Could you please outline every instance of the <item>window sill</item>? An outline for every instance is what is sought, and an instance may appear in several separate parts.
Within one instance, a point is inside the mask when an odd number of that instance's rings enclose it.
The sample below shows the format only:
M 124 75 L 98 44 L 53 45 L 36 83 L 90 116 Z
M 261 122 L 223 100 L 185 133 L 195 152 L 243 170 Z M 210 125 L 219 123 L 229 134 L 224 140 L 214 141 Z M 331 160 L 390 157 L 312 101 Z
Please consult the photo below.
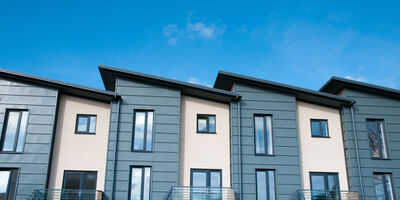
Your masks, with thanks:
M 389 161 L 393 159 L 387 158 L 377 158 L 371 157 L 372 160 L 381 160 L 388 161 L 389 159 Z
M 310 136 L 313 138 L 332 138 L 329 136 Z
M 195 133 L 200 134 L 217 134 L 217 132 L 212 132 L 202 131 L 198 131 Z
M 268 157 L 276 157 L 276 155 L 274 154 L 255 154 L 255 156 L 259 156 Z
M 154 153 L 154 151 L 150 151 L 138 150 L 131 150 L 131 152 L 136 153 Z
M 86 135 L 96 135 L 96 133 L 82 132 L 75 132 L 75 134 Z
M 0 154 L 23 154 L 23 152 L 12 152 L 4 151 L 0 151 Z

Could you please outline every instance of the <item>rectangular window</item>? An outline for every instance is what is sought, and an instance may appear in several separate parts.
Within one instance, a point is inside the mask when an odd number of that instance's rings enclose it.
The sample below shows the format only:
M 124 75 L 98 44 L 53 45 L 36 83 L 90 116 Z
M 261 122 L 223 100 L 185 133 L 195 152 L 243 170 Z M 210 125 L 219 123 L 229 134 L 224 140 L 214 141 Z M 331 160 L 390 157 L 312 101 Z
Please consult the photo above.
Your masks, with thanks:
M 394 200 L 394 197 L 392 185 L 393 185 L 392 182 L 391 174 L 387 173 L 374 173 L 374 179 L 375 189 L 377 197 L 378 200 Z
M 384 120 L 367 119 L 366 123 L 368 132 L 368 136 L 369 140 L 371 157 L 374 158 L 383 159 L 387 159 L 388 157 L 386 142 L 384 131 Z
M 65 199 L 95 199 L 96 195 L 97 173 L 96 171 L 64 171 L 64 175 L 63 184 L 62 188 L 65 190 L 62 192 L 62 197 Z
M 267 170 L 261 169 L 263 170 L 256 170 L 256 184 L 257 196 L 257 200 L 275 200 L 276 197 L 275 192 L 275 170 Z
M 23 150 L 24 142 L 27 129 L 28 114 L 28 110 L 11 110 L 11 109 L 6 111 L 4 126 L 1 138 L 1 148 L 0 150 L 3 152 L 22 152 Z
M 133 139 L 133 151 L 152 151 L 153 126 L 153 118 L 154 112 L 152 111 L 135 111 L 135 121 Z
M 211 115 L 199 114 L 197 116 L 197 132 L 200 133 L 216 133 L 216 117 L 215 115 Z
M 92 115 L 78 114 L 76 120 L 76 126 L 75 133 L 80 134 L 95 134 L 96 130 L 96 123 L 97 117 L 96 115 Z
M 17 169 L 4 169 L 0 168 L 0 200 L 13 200 L 15 195 L 15 191 L 17 175 L 18 171 Z
M 191 187 L 193 187 L 191 191 L 191 199 L 194 200 L 200 200 L 204 199 L 215 200 L 221 200 L 222 198 L 222 189 L 221 191 L 222 183 L 222 172 L 221 170 L 209 169 L 191 169 Z
M 254 117 L 254 121 L 255 141 L 255 148 L 256 154 L 263 155 L 273 155 L 273 145 L 272 120 L 272 116 L 268 115 L 255 115 Z
M 150 178 L 151 168 L 149 167 L 138 167 L 134 166 L 136 167 L 131 167 L 130 189 L 130 200 L 149 200 L 150 198 Z
M 311 119 L 311 129 L 312 137 L 329 137 L 328 125 L 328 121 L 327 120 L 315 119 Z
M 339 184 L 338 173 L 323 173 L 320 172 L 316 173 L 310 173 L 311 189 L 311 193 L 312 199 L 340 199 L 340 189 Z

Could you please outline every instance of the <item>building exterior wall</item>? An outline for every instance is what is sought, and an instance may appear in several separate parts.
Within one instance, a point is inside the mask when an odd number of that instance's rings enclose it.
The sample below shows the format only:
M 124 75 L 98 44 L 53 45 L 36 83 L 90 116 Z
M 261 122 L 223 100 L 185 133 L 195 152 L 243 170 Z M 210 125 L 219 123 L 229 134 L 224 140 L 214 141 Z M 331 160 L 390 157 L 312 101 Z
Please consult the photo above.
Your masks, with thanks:
M 240 117 L 241 123 L 242 164 L 241 169 L 242 169 L 243 199 L 256 199 L 256 169 L 274 169 L 276 178 L 276 195 L 277 199 L 290 199 L 296 190 L 300 189 L 301 180 L 300 179 L 300 169 L 299 146 L 297 130 L 296 100 L 293 95 L 273 90 L 266 89 L 235 82 L 234 85 L 234 91 L 242 95 Z M 274 156 L 255 156 L 254 122 L 253 118 L 255 114 L 265 114 L 272 115 L 272 123 Z M 231 102 L 232 152 L 233 187 L 238 191 L 240 187 L 239 182 L 239 156 L 238 117 L 237 104 Z
M 339 109 L 335 109 L 308 103 L 299 101 L 297 101 L 297 118 L 300 148 L 302 189 L 311 189 L 309 172 L 325 172 L 338 173 L 340 189 L 343 190 L 348 190 L 347 176 L 345 159 L 342 133 Z M 328 128 L 329 138 L 313 137 L 311 135 L 311 126 L 310 119 L 323 119 L 328 121 Z
M 180 147 L 179 168 L 179 186 L 190 186 L 191 173 L 191 169 L 222 169 L 222 187 L 231 187 L 230 174 L 230 141 L 229 104 L 225 104 L 187 96 L 182 96 L 181 99 Z M 211 114 L 216 116 L 216 134 L 197 133 L 197 114 Z
M 353 99 L 357 102 L 353 106 L 356 131 L 358 142 L 361 165 L 361 170 L 366 200 L 372 199 L 376 199 L 375 189 L 373 177 L 373 172 L 387 172 L 392 173 L 394 191 L 397 199 L 400 198 L 400 169 L 400 110 L 400 100 L 378 95 L 368 92 L 345 88 L 343 92 L 345 96 Z M 342 115 L 344 138 L 346 154 L 346 160 L 348 169 L 350 190 L 358 191 L 361 195 L 356 153 L 355 142 L 353 135 L 352 120 L 351 113 L 349 108 L 342 108 Z M 389 159 L 383 160 L 372 159 L 371 157 L 367 130 L 366 125 L 366 119 L 384 119 L 385 132 L 388 148 Z
M 18 168 L 19 172 L 19 176 L 17 180 L 16 199 L 26 199 L 28 194 L 30 196 L 35 189 L 45 189 L 49 164 L 51 147 L 54 125 L 58 93 L 57 89 L 48 88 L 29 83 L 4 78 L 0 77 L 0 130 L 3 132 L 6 109 L 27 109 L 29 114 L 27 129 L 25 140 L 24 148 L 22 153 L 0 153 L 0 168 Z
M 110 108 L 110 104 L 61 94 L 59 104 L 57 126 L 53 150 L 53 154 L 49 186 L 49 189 L 61 189 L 63 184 L 64 171 L 68 170 L 77 171 L 97 171 L 97 182 L 96 186 L 97 190 L 103 191 L 104 187 L 106 160 L 109 124 Z M 97 116 L 96 123 L 96 130 L 95 134 L 75 134 L 77 114 L 89 114 Z
M 111 110 L 111 118 L 107 162 L 106 187 L 105 191 L 108 198 L 110 198 L 113 180 L 115 185 L 114 199 L 127 199 L 129 194 L 130 166 L 151 166 L 151 199 L 163 199 L 168 193 L 171 187 L 178 185 L 179 138 L 181 93 L 177 90 L 145 82 L 138 81 L 117 77 L 116 86 L 116 92 L 121 96 L 119 114 L 119 120 L 117 115 L 118 111 L 118 104 L 113 102 Z M 136 109 L 154 110 L 153 147 L 153 152 L 131 152 L 132 142 L 134 111 Z M 116 176 L 113 175 L 114 167 L 114 162 L 115 134 L 118 127 L 118 132 L 116 166 Z M 117 126 L 117 119 L 119 122 Z

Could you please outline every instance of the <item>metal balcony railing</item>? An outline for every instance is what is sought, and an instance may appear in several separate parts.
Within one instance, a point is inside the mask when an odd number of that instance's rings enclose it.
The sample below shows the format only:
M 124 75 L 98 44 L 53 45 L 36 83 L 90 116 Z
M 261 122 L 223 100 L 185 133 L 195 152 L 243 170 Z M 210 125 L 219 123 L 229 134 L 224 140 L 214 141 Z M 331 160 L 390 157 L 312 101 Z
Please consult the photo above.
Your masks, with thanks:
M 359 200 L 359 196 L 357 192 L 345 191 L 339 191 L 319 190 L 297 190 L 295 194 L 292 196 L 292 200 Z
M 214 187 L 172 187 L 169 193 L 165 199 L 166 200 L 234 200 L 235 198 L 235 193 L 234 189 L 230 188 Z
M 103 198 L 103 193 L 102 191 L 94 190 L 86 190 L 66 189 L 46 189 L 42 190 L 35 190 L 31 196 L 27 199 L 36 200 L 102 200 Z

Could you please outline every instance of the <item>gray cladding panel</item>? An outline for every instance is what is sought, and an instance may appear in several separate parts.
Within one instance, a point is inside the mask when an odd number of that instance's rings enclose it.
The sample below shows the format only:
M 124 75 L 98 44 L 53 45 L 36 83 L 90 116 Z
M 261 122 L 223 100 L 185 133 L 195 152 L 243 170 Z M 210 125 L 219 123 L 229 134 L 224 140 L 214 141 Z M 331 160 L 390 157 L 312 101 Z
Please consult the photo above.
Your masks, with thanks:
M 117 78 L 117 85 L 116 90 L 121 96 L 121 106 L 119 118 L 118 133 L 117 168 L 115 180 L 116 189 L 115 192 L 115 199 L 127 199 L 129 194 L 129 176 L 130 166 L 151 166 L 152 173 L 151 186 L 152 199 L 163 199 L 171 187 L 178 185 L 179 136 L 180 112 L 180 91 L 148 83 L 125 79 Z M 132 142 L 134 111 L 135 109 L 144 110 L 154 110 L 154 115 L 153 152 L 147 153 L 131 152 Z M 110 197 L 112 187 L 114 150 L 115 144 L 114 140 L 116 127 L 117 115 L 117 104 L 113 103 L 111 107 L 111 117 L 109 143 L 107 166 L 107 173 L 105 190 L 107 196 Z
M 19 168 L 19 176 L 17 184 L 17 188 L 16 199 L 25 199 L 26 195 L 30 195 L 35 189 L 44 189 L 46 182 L 52 135 L 58 91 L 57 90 L 35 85 L 25 82 L 21 82 L 4 78 L 0 78 L 0 131 L 3 132 L 3 128 L 6 109 L 27 109 L 29 112 L 28 124 L 23 153 L 15 154 L 0 153 L 0 168 Z
M 354 113 L 359 149 L 363 180 L 365 195 L 365 199 L 376 199 L 373 175 L 374 172 L 388 172 L 392 173 L 395 192 L 396 191 L 400 191 L 400 100 L 378 95 L 346 88 L 344 92 L 345 96 L 352 98 L 357 102 L 354 106 Z M 347 160 L 346 161 L 349 173 L 350 174 L 349 181 L 351 188 L 358 191 L 360 190 L 359 175 L 357 169 L 357 165 L 355 143 L 353 135 L 352 123 L 350 109 L 344 108 L 342 110 L 343 120 L 342 124 L 345 137 L 346 156 Z M 385 132 L 387 140 L 390 160 L 372 160 L 370 154 L 370 150 L 368 138 L 368 133 L 366 127 L 366 119 L 384 119 Z M 398 200 L 400 197 L 400 193 L 396 192 L 397 198 Z
M 272 169 L 276 170 L 276 189 L 277 199 L 289 199 L 300 187 L 299 147 L 298 142 L 296 115 L 296 100 L 294 96 L 272 90 L 268 90 L 239 83 L 234 83 L 235 92 L 242 94 L 241 107 L 242 160 L 243 184 L 243 199 L 255 199 L 256 193 L 255 169 Z M 272 115 L 272 120 L 274 148 L 275 156 L 255 156 L 254 137 L 254 123 L 253 118 L 254 114 L 268 114 Z M 239 149 L 238 145 L 237 118 L 237 104 L 232 102 L 231 107 L 232 139 L 232 156 L 233 185 L 237 192 L 239 188 L 238 165 L 238 157 Z

